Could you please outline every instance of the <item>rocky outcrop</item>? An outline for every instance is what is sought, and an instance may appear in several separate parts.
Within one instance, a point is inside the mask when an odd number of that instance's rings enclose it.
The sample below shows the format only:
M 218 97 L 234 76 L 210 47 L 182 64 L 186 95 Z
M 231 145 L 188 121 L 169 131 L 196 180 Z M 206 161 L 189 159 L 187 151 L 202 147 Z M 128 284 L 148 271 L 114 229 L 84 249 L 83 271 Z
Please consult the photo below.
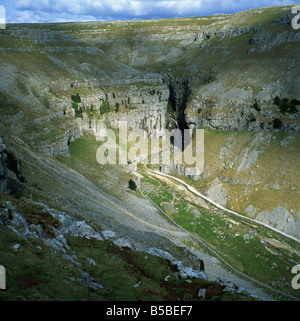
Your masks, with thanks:
M 290 31 L 286 31 L 274 34 L 266 33 L 254 35 L 250 40 L 250 45 L 255 46 L 248 50 L 248 53 L 258 52 L 260 53 L 280 45 L 284 43 L 287 44 L 292 42 L 296 42 L 300 40 L 300 34 L 296 32 Z
M 205 36 L 209 38 L 209 39 L 212 37 L 216 37 L 220 39 L 223 39 L 227 37 L 237 37 L 243 35 L 255 33 L 258 33 L 262 28 L 262 24 L 258 24 L 254 25 L 250 24 L 251 25 L 247 25 L 238 27 L 227 25 L 223 27 L 219 30 L 213 31 L 215 32 L 210 32 Z
M 94 290 L 103 289 L 102 285 L 98 284 L 90 274 L 80 269 L 82 265 L 74 252 L 69 245 L 66 238 L 67 236 L 90 239 L 99 240 L 109 239 L 117 246 L 121 248 L 129 248 L 144 252 L 145 250 L 139 249 L 135 249 L 131 242 L 123 237 L 118 237 L 113 231 L 107 230 L 100 234 L 84 221 L 79 221 L 67 213 L 50 208 L 46 204 L 39 202 L 34 202 L 34 206 L 38 207 L 44 213 L 46 213 L 56 219 L 60 226 L 47 226 L 51 231 L 52 238 L 44 230 L 40 224 L 30 224 L 23 215 L 19 213 L 10 201 L 5 201 L 0 208 L 0 223 L 15 232 L 18 236 L 27 240 L 34 238 L 38 238 L 42 239 L 45 245 L 51 247 L 55 253 L 59 253 L 66 259 L 77 266 L 82 278 L 72 279 Z M 176 259 L 169 253 L 157 248 L 151 248 L 145 252 L 154 256 L 158 256 L 169 261 L 178 270 L 173 274 L 178 278 L 184 279 L 191 278 L 198 278 L 208 280 L 204 271 L 198 271 L 190 267 L 186 266 L 180 261 Z M 86 257 L 86 260 L 92 265 L 97 265 L 93 259 Z M 13 250 L 18 251 L 21 245 L 16 243 Z
M 257 214 L 255 219 L 267 225 L 275 228 L 287 234 L 292 235 L 299 237 L 300 235 L 300 212 L 296 213 L 295 217 L 285 208 L 280 206 L 275 208 L 272 212 L 264 211 L 260 212 Z
M 220 278 L 217 278 L 218 283 L 224 286 L 223 291 L 225 292 L 229 292 L 238 294 L 243 295 L 249 295 L 248 291 L 242 287 L 235 283 L 225 279 L 218 277 Z M 258 298 L 257 297 L 257 296 L 249 294 L 251 295 L 250 296 Z
M 290 12 L 286 13 L 285 13 L 278 17 L 279 18 L 274 19 L 273 24 L 275 25 L 279 25 L 290 26 L 291 24 L 292 19 L 296 16 Z
M 51 43 L 55 41 L 56 41 L 56 36 L 54 32 L 50 30 L 44 29 L 38 29 L 26 28 L 26 27 L 21 30 L 18 28 L 11 27 L 10 30 L 6 30 L 5 33 L 22 39 L 28 39 L 32 40 L 36 43 Z
M 206 280 L 208 280 L 207 276 L 206 276 L 205 272 L 196 270 L 189 267 L 184 266 L 181 261 L 180 261 L 176 259 L 169 253 L 160 249 L 156 248 L 150 248 L 147 252 L 152 255 L 161 257 L 171 262 L 173 264 L 172 265 L 176 266 L 178 270 L 177 274 L 179 278 L 184 278 L 182 279 L 191 278 L 198 278 Z
M 162 164 L 159 169 L 162 173 L 169 174 L 177 174 L 182 175 L 186 177 L 189 177 L 195 180 L 199 180 L 201 177 L 202 172 L 196 167 L 186 167 L 185 165 L 177 164 Z
M 233 88 L 226 90 L 221 82 L 215 82 L 213 86 L 206 86 L 200 96 L 195 96 L 189 100 L 185 114 L 187 123 L 190 128 L 196 128 L 200 126 L 218 130 L 237 130 L 260 131 L 272 131 L 291 132 L 300 130 L 300 112 L 290 114 L 288 113 L 282 114 L 277 106 L 273 105 L 273 100 L 276 95 L 280 95 L 281 90 L 279 82 L 277 83 L 266 84 L 257 94 L 253 101 L 253 92 L 251 88 Z M 285 118 L 286 122 L 283 121 L 277 129 L 273 122 L 276 118 L 280 119 Z M 253 106 L 255 100 L 259 106 L 259 110 L 256 110 Z
M 254 137 L 251 141 L 248 146 L 242 149 L 238 156 L 235 157 L 233 161 L 229 164 L 227 168 L 231 168 L 234 163 L 238 164 L 237 165 L 237 173 L 242 172 L 247 170 L 258 161 L 258 159 L 259 155 L 263 153 L 265 149 L 269 146 L 272 138 L 272 134 L 271 133 L 267 133 L 259 132 L 260 133 L 256 133 Z
M 154 87 L 150 84 L 139 90 L 135 85 L 129 86 L 126 91 L 117 90 L 111 91 L 102 91 L 92 97 L 82 97 L 78 107 L 85 111 L 82 118 L 75 119 L 81 132 L 90 131 L 96 136 L 100 129 L 110 127 L 115 128 L 119 128 L 119 122 L 126 122 L 128 129 L 133 130 L 141 129 L 145 131 L 148 137 L 152 137 L 165 129 L 166 123 L 165 117 L 167 109 L 167 104 L 169 96 L 169 91 L 167 87 L 163 85 Z M 106 113 L 101 113 L 101 106 L 104 101 L 109 104 L 110 112 Z M 91 105 L 95 116 L 89 117 L 86 111 L 91 109 Z
M 209 198 L 215 202 L 223 206 L 225 206 L 227 202 L 227 189 L 222 186 L 222 182 L 218 179 L 215 179 L 214 181 L 209 184 L 208 184 L 206 193 L 208 197 Z
M 84 53 L 90 55 L 94 55 L 98 53 L 99 53 L 103 52 L 97 48 L 93 47 L 47 47 L 44 49 L 50 52 L 50 53 L 54 53 L 71 52 L 75 52 Z
M 34 143 L 34 147 L 40 152 L 45 155 L 49 156 L 64 155 L 69 155 L 69 146 L 70 142 L 74 141 L 75 139 L 80 137 L 80 131 L 78 127 L 76 126 L 77 127 L 70 128 L 62 135 L 64 136 L 60 138 L 59 137 L 57 141 L 53 142 L 38 142 Z
M 38 238 L 42 239 L 45 245 L 51 247 L 54 251 L 54 253 L 59 253 L 66 259 L 77 266 L 82 278 L 74 278 L 72 279 L 94 290 L 102 289 L 104 287 L 97 283 L 93 277 L 88 273 L 81 270 L 80 268 L 82 264 L 78 260 L 77 256 L 72 251 L 65 237 L 68 236 L 91 239 L 103 240 L 100 234 L 96 231 L 84 221 L 78 221 L 66 213 L 49 208 L 48 206 L 42 203 L 36 203 L 33 205 L 41 207 L 44 212 L 52 216 L 58 220 L 62 226 L 59 230 L 53 226 L 49 226 L 51 233 L 54 237 L 49 237 L 43 228 L 40 224 L 32 224 L 28 223 L 24 216 L 17 211 L 10 201 L 6 201 L 0 209 L 0 223 L 13 231 L 20 237 L 29 240 L 33 238 Z M 12 248 L 16 251 L 18 251 L 21 245 L 17 244 Z

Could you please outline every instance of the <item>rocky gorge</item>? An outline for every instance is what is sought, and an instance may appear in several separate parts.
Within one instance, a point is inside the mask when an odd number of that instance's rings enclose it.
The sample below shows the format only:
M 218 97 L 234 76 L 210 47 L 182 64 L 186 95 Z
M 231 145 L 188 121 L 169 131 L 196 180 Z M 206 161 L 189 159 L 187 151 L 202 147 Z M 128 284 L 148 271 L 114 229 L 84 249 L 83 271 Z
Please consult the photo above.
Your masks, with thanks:
M 183 271 L 199 274 L 195 266 L 199 254 L 192 235 L 165 220 L 146 196 L 153 189 L 164 186 L 165 194 L 152 201 L 161 208 L 157 201 L 167 198 L 169 211 L 175 211 L 175 200 L 179 197 L 167 195 L 169 188 L 149 179 L 144 168 L 150 167 L 185 179 L 206 196 L 221 205 L 298 238 L 300 237 L 299 168 L 300 85 L 299 70 L 299 32 L 291 28 L 291 6 L 278 6 L 219 16 L 142 21 L 124 21 L 25 25 L 8 23 L 7 29 L 0 31 L 0 165 L 1 217 L 2 227 L 8 227 L 19 235 L 21 229 L 31 239 L 37 238 L 63 255 L 75 266 L 80 266 L 70 250 L 67 237 L 77 237 L 85 239 L 110 240 L 119 248 L 142 249 L 179 264 L 178 279 L 194 278 Z M 144 132 L 139 141 L 144 144 L 154 140 L 162 144 L 165 131 L 190 129 L 189 142 L 194 143 L 196 129 L 204 130 L 204 170 L 195 175 L 192 164 L 141 164 L 142 155 L 122 166 L 99 165 L 96 160 L 96 152 L 102 142 L 96 138 L 103 128 L 113 129 L 119 147 L 125 137 L 119 137 L 119 122 L 126 122 L 128 131 Z M 53 227 L 51 240 L 37 223 L 28 223 L 14 206 L 23 198 L 41 211 L 53 216 L 61 228 Z M 101 289 L 102 283 L 90 277 L 91 271 L 81 273 L 76 270 L 76 279 L 87 281 L 94 290 Z M 86 217 L 102 226 L 89 238 L 90 226 L 85 223 Z M 244 271 L 248 269 L 235 258 L 230 263 Z M 129 180 L 136 182 L 137 189 L 133 191 L 128 185 Z M 159 149 L 149 153 L 148 157 L 160 154 Z M 225 279 L 229 278 L 221 266 L 217 274 L 224 273 Z M 214 264 L 212 257 L 206 256 L 211 268 Z M 154 183 L 148 189 L 144 187 L 145 181 Z M 26 218 L 33 220 L 34 211 Z M 207 255 L 202 247 L 200 255 Z M 138 140 L 129 142 L 130 146 Z

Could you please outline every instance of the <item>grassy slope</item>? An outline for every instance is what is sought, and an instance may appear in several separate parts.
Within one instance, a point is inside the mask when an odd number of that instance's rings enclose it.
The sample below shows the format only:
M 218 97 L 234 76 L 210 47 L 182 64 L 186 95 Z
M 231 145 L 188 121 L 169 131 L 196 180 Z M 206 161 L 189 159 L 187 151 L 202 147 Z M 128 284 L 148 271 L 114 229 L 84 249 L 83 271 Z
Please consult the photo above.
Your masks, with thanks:
M 207 300 L 251 300 L 251 298 L 224 293 L 221 286 L 215 283 L 194 279 L 189 284 L 184 280 L 178 280 L 172 275 L 177 269 L 165 260 L 142 252 L 136 252 L 129 249 L 122 250 L 109 241 L 88 240 L 74 237 L 66 237 L 70 249 L 66 254 L 76 256 L 81 265 L 80 269 L 92 275 L 97 283 L 105 287 L 97 291 L 90 290 L 73 280 L 82 277 L 77 266 L 61 256 L 39 239 L 26 240 L 21 238 L 12 231 L 0 224 L 0 239 L 1 247 L 0 252 L 1 264 L 6 267 L 7 275 L 7 290 L 0 293 L 0 300 L 21 300 L 44 301 L 53 300 L 72 301 L 83 300 L 87 301 L 100 300 L 193 300 L 197 298 L 199 288 L 207 288 Z M 32 203 L 32 197 L 47 202 L 47 196 L 43 194 L 41 188 L 34 183 L 36 196 L 32 195 L 32 183 L 27 176 L 28 172 L 26 168 L 22 173 L 27 180 L 26 190 L 15 196 L 0 193 L 1 202 L 9 200 L 30 224 L 41 224 L 49 239 L 54 236 L 51 226 L 60 227 L 60 223 L 50 215 L 41 210 L 39 206 Z M 87 175 L 87 171 L 79 167 L 86 163 L 87 154 L 78 152 L 75 148 L 71 148 L 71 160 L 74 156 L 74 163 L 81 165 L 76 168 Z M 97 231 L 101 233 L 101 228 L 97 223 L 86 221 Z M 50 180 L 34 170 L 41 180 Z M 89 264 L 87 258 L 91 258 L 96 262 L 95 266 Z M 87 138 L 86 151 L 93 145 Z M 21 244 L 17 252 L 12 248 L 16 244 Z M 87 219 L 78 216 L 78 220 Z M 169 275 L 168 282 L 164 279 Z M 83 143 L 80 139 L 78 144 Z
M 238 131 L 219 131 L 208 129 L 204 129 L 204 172 L 207 178 L 196 181 L 180 175 L 174 174 L 184 180 L 204 194 L 208 191 L 209 184 L 215 180 L 219 180 L 226 191 L 228 198 L 226 206 L 240 213 L 245 214 L 248 206 L 251 205 L 256 209 L 256 214 L 262 211 L 272 211 L 279 206 L 285 207 L 297 219 L 295 215 L 300 207 L 299 198 L 300 180 L 299 173 L 300 163 L 299 159 L 300 155 L 300 135 L 298 132 L 292 133 L 264 133 L 260 143 L 259 140 L 260 133 L 256 132 Z M 245 170 L 237 170 L 242 162 L 242 157 L 246 151 L 250 155 L 251 151 L 258 151 L 258 158 Z M 268 143 L 264 144 L 264 137 L 271 136 Z M 257 144 L 252 145 L 256 138 Z
M 117 166 L 107 164 L 105 165 L 100 165 L 96 159 L 96 153 L 101 143 L 97 141 L 95 137 L 89 133 L 69 144 L 70 156 L 57 156 L 56 158 L 61 162 L 82 174 L 86 177 L 93 183 L 101 188 L 107 193 L 113 195 L 120 199 L 127 196 L 124 193 L 123 188 L 127 186 L 130 179 L 134 178 L 134 175 Z
M 145 193 L 171 218 L 178 224 L 187 230 L 195 234 L 215 251 L 227 262 L 238 270 L 266 284 L 271 284 L 273 287 L 296 296 L 299 294 L 291 288 L 290 283 L 292 278 L 291 269 L 300 258 L 300 254 L 297 245 L 263 228 L 246 223 L 214 209 L 210 210 L 202 206 L 197 200 L 192 202 L 188 194 L 181 192 L 179 193 L 164 183 L 146 176 L 143 179 L 143 188 Z
M 259 211 L 265 210 L 272 211 L 276 207 L 281 205 L 289 210 L 294 210 L 300 208 L 297 195 L 300 187 L 299 171 L 296 169 L 300 167 L 299 159 L 299 133 L 273 133 L 269 145 L 259 149 L 263 152 L 260 153 L 256 162 L 246 170 L 238 172 L 239 161 L 235 162 L 232 168 L 224 169 L 224 162 L 220 157 L 220 151 L 222 147 L 227 146 L 230 139 L 234 139 L 229 148 L 229 155 L 226 161 L 226 165 L 235 160 L 245 148 L 249 148 L 249 145 L 257 134 L 249 132 L 233 132 L 205 130 L 205 171 L 212 173 L 206 180 L 209 182 L 213 181 L 216 177 L 221 176 L 229 181 L 223 185 L 228 189 L 228 194 L 231 198 L 228 202 L 228 206 L 240 212 L 244 212 L 248 205 L 252 204 Z M 289 137 L 292 138 L 286 147 L 280 143 Z M 238 184 L 230 183 L 231 179 L 245 183 Z

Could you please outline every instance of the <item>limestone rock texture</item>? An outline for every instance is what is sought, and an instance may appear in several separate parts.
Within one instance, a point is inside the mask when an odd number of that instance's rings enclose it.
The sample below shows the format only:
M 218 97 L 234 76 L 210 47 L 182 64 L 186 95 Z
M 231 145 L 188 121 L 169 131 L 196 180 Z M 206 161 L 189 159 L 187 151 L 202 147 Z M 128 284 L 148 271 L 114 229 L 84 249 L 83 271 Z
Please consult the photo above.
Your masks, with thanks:
M 70 144 L 89 133 L 96 137 L 103 128 L 119 129 L 119 122 L 126 122 L 128 131 L 141 131 L 143 138 L 160 138 L 164 131 L 191 129 L 192 136 L 198 128 L 204 129 L 205 159 L 204 172 L 194 174 L 187 164 L 162 164 L 159 169 L 166 173 L 175 173 L 198 181 L 201 191 L 223 205 L 276 226 L 293 234 L 297 234 L 299 218 L 299 159 L 300 99 L 299 32 L 291 27 L 291 6 L 278 6 L 240 12 L 233 15 L 142 21 L 97 22 L 25 25 L 11 24 L 0 33 L 0 115 L 0 134 L 9 151 L 27 166 L 24 174 L 31 181 L 36 172 L 33 164 L 38 157 L 45 157 L 50 163 L 53 158 L 70 157 Z M 8 192 L 8 176 L 18 180 L 17 174 L 7 167 L 7 156 L 4 146 L 0 140 L 0 191 Z M 125 170 L 135 172 L 140 159 L 128 162 Z M 102 185 L 112 190 L 117 183 L 103 173 L 107 181 Z M 28 154 L 20 150 L 20 146 L 26 148 Z M 24 154 L 32 156 L 29 163 Z M 122 184 L 127 186 L 128 180 Z
M 264 211 L 257 214 L 256 219 L 257 220 L 268 225 L 278 229 L 288 234 L 300 236 L 300 212 L 296 212 L 296 219 L 294 219 L 293 215 L 290 214 L 288 210 L 282 207 L 276 207 L 272 212 Z

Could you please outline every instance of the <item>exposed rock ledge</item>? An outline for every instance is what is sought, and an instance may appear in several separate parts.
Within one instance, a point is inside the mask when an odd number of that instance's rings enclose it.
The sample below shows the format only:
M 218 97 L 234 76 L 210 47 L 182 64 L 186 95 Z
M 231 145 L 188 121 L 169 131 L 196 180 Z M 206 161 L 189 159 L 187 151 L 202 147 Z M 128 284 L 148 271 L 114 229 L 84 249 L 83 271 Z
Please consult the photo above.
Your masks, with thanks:
M 45 155 L 49 156 L 64 155 L 68 155 L 69 153 L 69 143 L 80 137 L 80 131 L 78 127 L 74 127 L 68 129 L 60 140 L 51 143 L 47 142 L 43 142 L 35 143 L 35 148 L 40 152 Z
M 126 247 L 139 251 L 145 250 L 136 249 L 130 240 L 117 236 L 115 232 L 111 231 L 103 231 L 100 233 L 96 231 L 84 221 L 78 221 L 67 213 L 50 208 L 46 205 L 40 202 L 35 202 L 34 205 L 40 207 L 42 211 L 50 215 L 59 221 L 61 225 L 60 229 L 50 226 L 53 233 L 54 237 L 48 237 L 43 228 L 40 224 L 29 224 L 24 216 L 17 211 L 10 201 L 6 201 L 0 208 L 0 223 L 10 229 L 24 239 L 38 238 L 42 239 L 45 244 L 53 249 L 55 253 L 59 253 L 65 258 L 69 260 L 78 267 L 82 277 L 74 280 L 85 285 L 95 290 L 103 288 L 103 286 L 97 283 L 93 277 L 80 269 L 81 264 L 75 254 L 71 255 L 69 253 L 73 253 L 66 239 L 66 236 L 79 237 L 89 239 L 96 239 L 102 241 L 105 239 L 109 239 L 117 246 L 121 248 Z M 205 273 L 183 265 L 182 262 L 176 259 L 169 253 L 157 248 L 151 248 L 146 251 L 151 255 L 158 256 L 170 261 L 170 263 L 177 267 L 178 272 L 174 273 L 177 278 L 200 278 L 208 281 L 208 279 Z M 16 244 L 13 248 L 17 251 L 21 244 Z M 86 258 L 92 264 L 96 264 L 91 258 Z
M 296 219 L 286 208 L 278 206 L 272 212 L 266 211 L 259 212 L 256 216 L 256 220 L 281 231 L 287 234 L 297 236 L 295 237 L 300 237 L 300 210 L 296 214 Z M 257 210 L 251 205 L 247 207 L 246 212 L 249 216 L 254 217 Z
M 170 174 L 174 173 L 188 177 L 189 177 L 195 180 L 200 180 L 201 178 L 201 171 L 195 167 L 187 167 L 183 165 L 179 164 L 164 164 L 160 166 L 160 171 L 166 174 Z

